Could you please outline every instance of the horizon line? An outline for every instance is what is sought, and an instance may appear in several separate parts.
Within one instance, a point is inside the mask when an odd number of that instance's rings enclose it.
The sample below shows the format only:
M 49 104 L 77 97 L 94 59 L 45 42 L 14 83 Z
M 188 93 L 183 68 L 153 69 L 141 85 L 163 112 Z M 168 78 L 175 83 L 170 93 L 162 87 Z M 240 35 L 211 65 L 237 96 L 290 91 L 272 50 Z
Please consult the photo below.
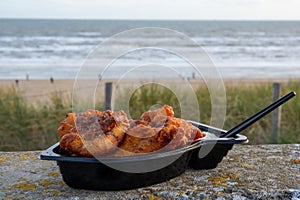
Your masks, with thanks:
M 137 19 L 127 18 L 123 19 L 119 18 L 77 18 L 33 18 L 21 18 L 15 17 L 17 18 L 11 17 L 0 17 L 0 20 L 78 20 L 82 21 L 95 20 L 119 21 L 300 21 L 300 19 L 146 19 L 148 18 L 142 19 Z

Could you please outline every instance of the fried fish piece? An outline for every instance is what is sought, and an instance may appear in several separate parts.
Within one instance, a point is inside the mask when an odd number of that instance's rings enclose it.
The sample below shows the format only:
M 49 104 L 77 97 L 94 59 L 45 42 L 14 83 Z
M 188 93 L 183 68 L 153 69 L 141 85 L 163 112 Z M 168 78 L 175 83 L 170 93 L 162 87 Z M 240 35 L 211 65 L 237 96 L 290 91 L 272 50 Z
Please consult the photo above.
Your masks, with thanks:
M 118 150 L 113 153 L 113 156 L 124 156 L 148 153 L 158 151 L 172 150 L 177 148 L 186 146 L 192 143 L 195 139 L 201 138 L 205 136 L 197 127 L 195 127 L 190 123 L 183 119 L 177 118 L 174 117 L 172 107 L 168 106 L 163 106 L 165 107 L 152 111 L 148 111 L 142 115 L 142 118 L 147 120 L 134 120 L 130 122 L 131 126 L 128 130 L 124 139 L 120 144 Z
M 73 155 L 83 156 L 87 157 L 100 156 L 106 154 L 111 151 L 118 146 L 118 144 L 122 141 L 129 126 L 129 121 L 124 111 L 113 112 L 108 110 L 104 112 L 94 111 L 89 111 L 76 115 L 76 119 L 75 126 L 71 127 L 68 122 L 71 120 L 66 120 L 60 125 L 68 128 L 59 128 L 59 130 L 64 130 L 59 133 L 59 135 L 62 135 L 60 142 L 60 147 L 66 151 Z
M 128 130 L 124 139 L 120 144 L 119 148 L 126 151 L 136 153 L 146 153 L 155 151 L 159 150 L 162 146 L 161 147 L 161 143 L 157 142 L 157 133 L 153 127 L 146 125 L 140 124 L 138 125 L 133 127 Z
M 165 150 L 172 150 L 177 148 L 186 146 L 190 144 L 194 141 L 205 136 L 205 134 L 201 132 L 198 128 L 194 126 L 190 123 L 183 119 L 179 118 L 172 117 L 168 117 L 164 125 L 159 132 L 157 139 L 158 142 L 163 144 Z
M 174 117 L 174 112 L 172 107 L 168 105 L 164 105 L 163 107 L 155 110 L 151 110 L 144 113 L 143 113 L 141 117 L 143 121 L 144 120 L 150 122 L 157 116 L 165 116 Z
M 80 117 L 82 118 L 94 115 L 99 115 L 103 114 L 99 111 L 97 110 L 86 110 L 88 111 L 79 114 L 73 113 L 69 113 L 67 114 L 65 119 L 61 122 L 59 127 L 58 130 L 58 134 L 60 138 L 64 135 L 68 133 L 75 132 L 77 132 L 76 127 L 76 121 L 78 117 Z
M 75 125 L 76 121 L 76 114 L 74 113 L 69 113 L 65 116 L 67 117 L 61 122 L 59 127 L 58 130 L 58 134 L 60 138 L 64 136 L 63 135 L 73 132 L 76 129 Z
M 66 151 L 72 155 L 73 156 L 74 156 L 93 157 L 89 151 L 87 150 L 86 145 L 84 145 L 82 137 L 76 132 L 73 132 L 63 135 L 60 141 L 60 148 Z

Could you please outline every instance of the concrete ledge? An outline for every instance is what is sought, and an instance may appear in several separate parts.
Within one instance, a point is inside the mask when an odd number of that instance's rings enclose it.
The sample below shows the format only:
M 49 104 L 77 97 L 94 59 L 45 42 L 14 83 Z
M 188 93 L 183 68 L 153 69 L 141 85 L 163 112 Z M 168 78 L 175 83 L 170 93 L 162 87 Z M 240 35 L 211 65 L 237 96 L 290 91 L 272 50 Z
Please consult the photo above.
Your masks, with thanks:
M 37 158 L 41 152 L 37 151 L 31 152 L 0 152 L 0 199 L 210 199 L 220 197 L 217 199 L 258 199 L 295 199 L 300 198 L 300 144 L 293 144 L 289 145 L 236 145 L 223 160 L 216 169 L 210 170 L 195 170 L 189 169 L 182 175 L 166 182 L 147 187 L 134 190 L 111 192 L 80 190 L 72 189 L 65 184 L 62 179 L 56 162 L 48 161 L 42 161 Z

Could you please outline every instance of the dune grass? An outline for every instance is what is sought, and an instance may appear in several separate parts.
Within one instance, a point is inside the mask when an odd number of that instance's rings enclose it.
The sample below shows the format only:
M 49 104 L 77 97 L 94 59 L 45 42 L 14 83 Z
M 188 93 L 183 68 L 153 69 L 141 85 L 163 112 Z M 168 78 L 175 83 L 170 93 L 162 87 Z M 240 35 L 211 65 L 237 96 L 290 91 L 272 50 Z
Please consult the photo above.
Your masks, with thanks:
M 129 104 L 129 110 L 130 114 L 133 119 L 140 119 L 141 115 L 146 111 L 150 109 L 155 109 L 166 104 L 172 106 L 175 114 L 178 118 L 181 114 L 180 110 L 180 106 L 177 98 L 175 94 L 169 89 L 160 85 L 154 84 L 149 84 L 141 87 L 133 93 L 130 99 Z
M 14 88 L 9 88 L 3 89 L 0 89 L 0 137 L 1 135 L 0 146 L 0 150 L 24 150 L 43 149 L 52 143 L 57 142 L 58 138 L 56 133 L 57 127 L 62 118 L 66 113 L 71 111 L 70 102 L 67 101 L 58 94 L 54 94 L 50 96 L 51 101 L 49 104 L 41 103 L 37 105 L 32 105 L 26 101 L 22 92 L 18 91 Z
M 272 102 L 272 83 L 267 84 L 238 87 L 236 86 L 227 88 L 227 116 L 224 127 L 225 129 L 229 129 L 235 125 L 241 122 L 257 112 L 268 105 Z M 300 112 L 299 96 L 296 96 L 295 98 L 284 104 L 281 108 L 281 126 L 277 142 L 280 143 L 300 143 L 299 111 Z M 269 114 L 258 121 L 247 129 L 242 134 L 248 135 L 251 144 L 256 144 L 271 143 L 273 140 L 271 133 L 271 114 Z M 288 83 L 281 84 L 282 90 L 281 89 L 282 96 L 291 91 L 295 91 L 298 95 L 300 91 L 299 82 L 290 82 Z
M 68 112 L 72 112 L 72 103 L 71 98 L 67 98 L 58 93 L 53 93 L 50 98 L 50 102 L 42 102 L 33 104 L 25 100 L 23 92 L 13 88 L 0 88 L 0 150 L 8 151 L 44 149 L 58 141 L 56 132 L 60 122 Z M 220 127 L 228 130 L 272 102 L 272 83 L 265 83 L 262 84 L 237 86 L 239 85 L 231 85 L 226 87 L 227 109 L 224 127 Z M 167 88 L 154 85 L 148 85 L 135 91 L 131 97 L 129 103 L 129 110 L 132 118 L 139 118 L 142 113 L 150 108 L 154 105 L 161 105 L 168 104 L 174 107 L 175 113 L 180 117 L 180 109 L 178 100 L 171 90 Z M 280 133 L 278 139 L 278 143 L 300 143 L 300 101 L 298 96 L 288 102 L 282 107 L 282 111 Z M 271 115 L 268 115 L 241 133 L 247 135 L 251 144 L 257 144 L 270 143 L 272 140 L 270 132 L 271 130 Z M 196 94 L 199 101 L 199 107 L 201 111 L 200 121 L 206 124 L 210 124 L 210 118 L 211 104 L 208 90 L 204 85 L 200 85 L 196 90 Z M 300 95 L 300 82 L 296 81 L 282 84 L 282 96 L 290 91 L 295 91 Z M 96 109 L 102 110 L 104 103 L 98 103 Z M 121 96 L 116 99 L 123 99 Z

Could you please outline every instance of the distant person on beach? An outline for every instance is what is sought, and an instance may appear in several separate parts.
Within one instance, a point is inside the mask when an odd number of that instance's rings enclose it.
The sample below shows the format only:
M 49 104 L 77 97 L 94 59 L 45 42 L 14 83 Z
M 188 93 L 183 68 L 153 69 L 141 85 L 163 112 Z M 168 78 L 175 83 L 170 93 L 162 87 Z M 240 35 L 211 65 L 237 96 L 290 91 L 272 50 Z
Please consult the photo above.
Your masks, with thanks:
M 28 82 L 29 78 L 29 75 L 27 73 L 26 75 L 26 79 Z
M 54 82 L 54 80 L 52 76 L 50 79 L 51 84 L 55 83 Z
M 19 80 L 17 79 L 15 81 L 17 87 L 19 84 Z

